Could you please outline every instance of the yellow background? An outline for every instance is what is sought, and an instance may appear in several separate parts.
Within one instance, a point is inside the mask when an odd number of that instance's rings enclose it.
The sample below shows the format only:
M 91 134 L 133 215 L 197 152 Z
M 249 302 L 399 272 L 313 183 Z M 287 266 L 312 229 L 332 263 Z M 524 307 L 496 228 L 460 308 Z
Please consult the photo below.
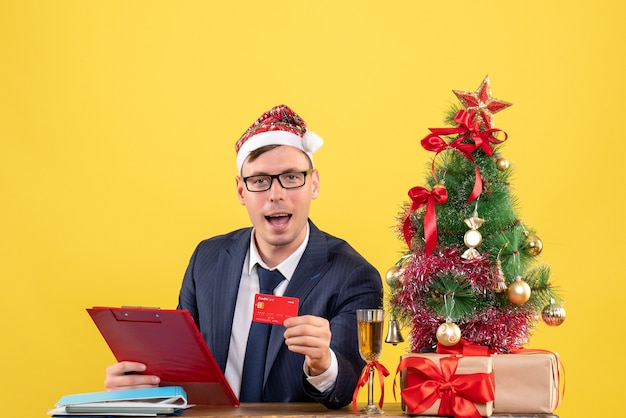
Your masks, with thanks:
M 558 414 L 567 418 L 610 415 L 622 410 L 623 388 L 616 383 L 626 371 L 623 358 L 624 252 L 624 144 L 623 135 L 625 8 L 623 1 L 525 1 L 521 2 L 409 1 L 85 1 L 0 1 L 0 337 L 2 341 L 0 396 L 3 406 L 25 417 L 42 416 L 64 394 L 103 389 L 104 368 L 114 359 L 84 309 L 94 305 L 143 305 L 175 308 L 181 278 L 192 251 L 199 240 L 249 224 L 245 209 L 238 204 L 235 191 L 235 141 L 254 119 L 272 106 L 283 102 L 294 108 L 327 143 L 315 156 L 322 180 L 322 196 L 313 204 L 312 218 L 320 228 L 348 240 L 384 274 L 396 262 L 404 245 L 391 232 L 409 187 L 423 184 L 430 155 L 418 145 L 429 127 L 440 127 L 447 108 L 457 102 L 451 89 L 474 91 L 488 73 L 494 96 L 515 104 L 495 117 L 496 126 L 510 134 L 503 151 L 516 173 L 512 181 L 522 221 L 537 231 L 545 246 L 540 260 L 551 266 L 553 280 L 566 298 L 567 319 L 561 327 L 538 326 L 529 346 L 559 352 L 565 365 L 566 393 Z M 393 373 L 386 379 L 387 401 L 392 401 L 392 378 L 399 356 L 407 347 L 385 345 L 382 361 Z

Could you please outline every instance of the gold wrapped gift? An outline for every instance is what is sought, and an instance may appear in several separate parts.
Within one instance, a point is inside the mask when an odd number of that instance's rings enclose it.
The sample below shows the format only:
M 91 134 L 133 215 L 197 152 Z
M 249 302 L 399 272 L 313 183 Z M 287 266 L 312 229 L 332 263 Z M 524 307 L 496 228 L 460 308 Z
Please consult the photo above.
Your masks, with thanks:
M 494 413 L 551 413 L 558 405 L 560 401 L 560 367 L 558 355 L 545 351 L 524 350 L 516 354 L 492 354 L 495 383 Z

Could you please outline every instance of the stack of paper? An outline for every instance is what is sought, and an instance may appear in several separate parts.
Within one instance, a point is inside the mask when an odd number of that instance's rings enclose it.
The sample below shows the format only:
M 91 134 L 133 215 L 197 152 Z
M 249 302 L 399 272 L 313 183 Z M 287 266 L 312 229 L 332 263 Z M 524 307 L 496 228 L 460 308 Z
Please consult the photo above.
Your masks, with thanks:
M 142 416 L 177 415 L 190 406 L 187 402 L 187 396 L 183 388 L 178 386 L 167 386 L 163 387 L 84 393 L 64 396 L 56 403 L 56 409 L 48 411 L 48 415 L 59 416 Z

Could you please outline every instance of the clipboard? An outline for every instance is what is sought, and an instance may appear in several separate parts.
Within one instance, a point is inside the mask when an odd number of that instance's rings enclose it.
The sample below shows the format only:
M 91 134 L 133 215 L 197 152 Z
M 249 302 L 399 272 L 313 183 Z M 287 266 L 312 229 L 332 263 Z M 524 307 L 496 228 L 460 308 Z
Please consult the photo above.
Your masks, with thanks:
M 146 364 L 147 368 L 144 373 L 160 376 L 162 386 L 182 386 L 187 394 L 189 403 L 203 405 L 240 406 L 239 402 L 205 342 L 188 310 L 163 310 L 156 308 L 133 308 L 94 307 L 86 309 L 107 343 L 117 361 L 136 361 Z

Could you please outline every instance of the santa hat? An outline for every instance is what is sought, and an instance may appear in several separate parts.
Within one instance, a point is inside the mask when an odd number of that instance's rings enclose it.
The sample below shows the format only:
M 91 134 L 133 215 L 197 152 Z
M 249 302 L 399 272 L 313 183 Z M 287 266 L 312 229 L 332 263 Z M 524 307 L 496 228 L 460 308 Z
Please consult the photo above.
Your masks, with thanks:
M 316 134 L 306 129 L 306 123 L 295 112 L 285 105 L 279 105 L 266 112 L 248 128 L 235 145 L 237 156 L 236 160 L 238 171 L 241 175 L 241 168 L 248 155 L 253 151 L 261 147 L 269 145 L 289 145 L 304 151 L 313 162 L 312 154 L 323 145 L 323 139 Z

